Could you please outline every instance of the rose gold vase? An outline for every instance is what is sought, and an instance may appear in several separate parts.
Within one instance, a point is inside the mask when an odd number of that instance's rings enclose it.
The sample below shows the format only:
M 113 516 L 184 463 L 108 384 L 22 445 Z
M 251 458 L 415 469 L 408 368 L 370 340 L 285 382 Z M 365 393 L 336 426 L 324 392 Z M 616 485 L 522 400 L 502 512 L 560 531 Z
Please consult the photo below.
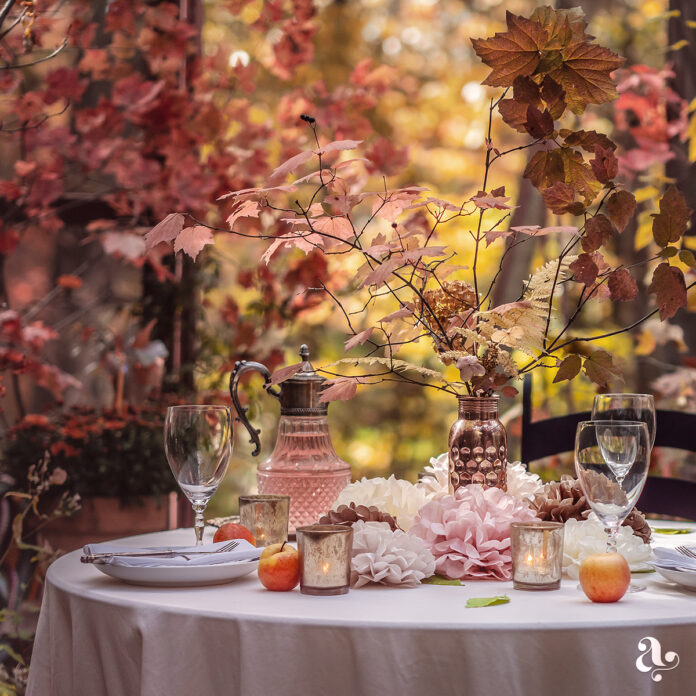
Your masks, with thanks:
M 449 436 L 449 492 L 454 493 L 459 487 L 473 483 L 482 485 L 486 488 L 497 487 L 506 491 L 507 441 L 505 428 L 498 418 L 498 396 L 482 397 L 458 396 L 458 419 L 452 426 Z

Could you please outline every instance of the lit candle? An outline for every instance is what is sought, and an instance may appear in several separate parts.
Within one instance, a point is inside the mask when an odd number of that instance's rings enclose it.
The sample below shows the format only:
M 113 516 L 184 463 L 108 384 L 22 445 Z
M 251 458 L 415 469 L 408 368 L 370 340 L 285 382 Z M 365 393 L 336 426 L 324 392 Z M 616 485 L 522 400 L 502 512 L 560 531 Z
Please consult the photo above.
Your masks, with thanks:
M 513 585 L 515 589 L 540 590 L 559 589 L 562 570 L 563 548 L 563 524 L 556 522 L 541 522 L 512 523 L 510 531 L 513 572 Z
M 287 541 L 288 535 L 288 528 L 290 497 L 286 495 L 251 495 L 239 497 L 239 503 L 240 523 L 253 534 L 259 547 Z
M 303 594 L 320 595 L 334 595 L 347 593 L 349 589 L 353 531 L 351 527 L 336 525 L 311 525 L 297 528 L 300 574 L 300 589 Z

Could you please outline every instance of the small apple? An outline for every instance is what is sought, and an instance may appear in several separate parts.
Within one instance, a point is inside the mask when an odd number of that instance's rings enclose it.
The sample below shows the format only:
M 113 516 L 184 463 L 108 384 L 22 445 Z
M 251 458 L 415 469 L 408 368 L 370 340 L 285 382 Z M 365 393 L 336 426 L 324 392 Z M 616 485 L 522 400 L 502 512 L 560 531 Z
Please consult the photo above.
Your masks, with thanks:
M 258 567 L 258 577 L 266 589 L 274 591 L 290 591 L 299 583 L 299 556 L 297 550 L 286 542 L 272 544 L 266 547 L 261 554 Z
M 588 598 L 592 601 L 606 603 L 615 602 L 622 598 L 629 587 L 631 578 L 629 565 L 623 556 L 616 552 L 610 552 L 588 556 L 581 564 L 579 574 L 580 585 Z
M 216 543 L 222 541 L 237 539 L 244 539 L 248 541 L 253 545 L 256 546 L 256 541 L 252 533 L 243 525 L 235 523 L 225 523 L 216 531 L 213 540 Z

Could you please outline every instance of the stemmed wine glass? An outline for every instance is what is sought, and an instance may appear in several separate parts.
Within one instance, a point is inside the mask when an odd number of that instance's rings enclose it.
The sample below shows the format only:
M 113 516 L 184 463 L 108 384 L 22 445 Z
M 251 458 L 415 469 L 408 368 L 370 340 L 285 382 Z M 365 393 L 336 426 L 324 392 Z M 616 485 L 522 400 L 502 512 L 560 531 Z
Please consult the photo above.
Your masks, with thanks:
M 647 425 L 643 421 L 593 420 L 579 423 L 576 434 L 575 451 L 575 468 L 581 487 L 590 506 L 604 526 L 608 534 L 607 552 L 616 551 L 616 538 L 620 525 L 632 510 L 645 484 L 649 465 L 651 443 Z
M 653 394 L 615 394 L 603 394 L 595 395 L 593 403 L 592 414 L 592 420 L 616 420 L 645 422 L 648 428 L 650 446 L 651 450 L 654 445 L 656 434 L 656 414 Z
M 232 451 L 232 416 L 229 408 L 225 406 L 199 405 L 169 406 L 166 415 L 164 433 L 165 451 L 171 470 L 183 492 L 189 500 L 195 513 L 194 528 L 196 536 L 196 546 L 201 545 L 205 523 L 203 513 L 209 500 L 217 489 L 225 473 Z

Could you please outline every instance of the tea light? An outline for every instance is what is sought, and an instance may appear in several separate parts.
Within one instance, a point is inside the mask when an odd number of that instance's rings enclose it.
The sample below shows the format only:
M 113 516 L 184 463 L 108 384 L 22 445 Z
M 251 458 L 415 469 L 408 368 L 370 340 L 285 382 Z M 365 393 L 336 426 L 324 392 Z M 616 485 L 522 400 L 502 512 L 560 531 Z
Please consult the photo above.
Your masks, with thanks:
M 284 495 L 250 495 L 239 497 L 239 507 L 240 523 L 253 534 L 259 547 L 287 541 L 290 500 L 290 496 Z
M 300 574 L 300 589 L 303 594 L 318 595 L 333 595 L 344 594 L 349 591 L 353 532 L 352 527 L 333 525 L 312 525 L 297 528 Z
M 512 523 L 510 527 L 513 579 L 513 588 L 525 590 L 551 590 L 560 588 L 563 554 L 563 522 L 538 522 Z

